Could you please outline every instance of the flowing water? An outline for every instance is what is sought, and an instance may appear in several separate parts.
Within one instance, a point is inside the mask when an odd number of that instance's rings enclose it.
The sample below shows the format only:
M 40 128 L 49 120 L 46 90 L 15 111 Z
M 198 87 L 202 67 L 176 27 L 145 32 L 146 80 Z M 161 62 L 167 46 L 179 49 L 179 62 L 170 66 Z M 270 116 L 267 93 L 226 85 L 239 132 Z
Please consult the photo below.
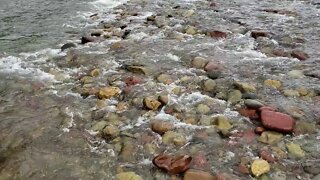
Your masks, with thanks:
M 222 139 L 210 124 L 200 123 L 213 116 L 224 115 L 233 123 L 237 131 L 243 132 L 255 126 L 239 114 L 224 98 L 217 98 L 217 93 L 213 94 L 202 92 L 200 84 L 208 78 L 204 72 L 190 67 L 190 60 L 196 56 L 203 56 L 209 59 L 217 59 L 225 69 L 221 79 L 216 81 L 222 91 L 229 91 L 234 81 L 246 82 L 256 86 L 258 99 L 285 112 L 291 112 L 297 119 L 320 123 L 319 100 L 292 98 L 285 97 L 280 91 L 263 87 L 264 79 L 275 79 L 283 81 L 283 88 L 290 89 L 304 87 L 319 96 L 320 62 L 319 40 L 320 28 L 320 7 L 318 1 L 278 1 L 274 0 L 262 1 L 216 1 L 217 8 L 210 8 L 207 1 L 172 0 L 168 1 L 133 1 L 125 6 L 120 5 L 125 2 L 104 0 L 94 1 L 80 0 L 58 1 L 40 0 L 21 1 L 15 0 L 0 0 L 0 180 L 5 179 L 114 179 L 116 174 L 125 170 L 134 171 L 145 179 L 166 179 L 170 177 L 154 168 L 151 161 L 155 154 L 162 152 L 195 154 L 204 152 L 209 163 L 207 171 L 231 173 L 240 179 L 248 178 L 231 170 L 238 162 L 235 157 L 243 155 L 255 158 L 257 149 L 262 145 L 252 146 L 234 137 L 236 141 L 246 144 L 235 152 L 229 145 L 236 142 L 231 139 Z M 149 121 L 159 119 L 173 122 L 176 131 L 184 136 L 186 143 L 181 147 L 179 138 L 174 146 L 161 144 L 161 136 L 151 131 Z M 116 35 L 104 41 L 80 45 L 80 37 L 97 29 L 123 26 L 131 32 L 125 41 Z M 215 40 L 204 35 L 194 36 L 185 36 L 181 39 L 182 29 L 191 24 L 202 30 L 216 29 L 228 32 L 228 38 L 221 40 Z M 309 147 L 308 160 L 313 161 L 320 158 L 320 149 L 316 145 L 320 137 L 318 129 L 316 134 L 310 135 L 309 139 L 285 137 L 285 142 L 294 141 Z M 168 105 L 155 112 L 146 111 L 141 102 L 143 97 L 167 93 L 170 100 Z M 302 49 L 309 54 L 309 59 L 303 63 L 289 56 L 281 57 L 269 56 L 270 49 L 282 46 L 285 50 Z M 90 91 L 103 86 L 120 86 L 123 92 L 117 99 L 99 100 Z M 167 17 L 172 16 L 167 22 L 171 28 L 162 28 L 145 23 L 146 17 L 154 14 Z M 114 137 L 105 137 L 94 130 L 107 121 L 111 127 L 117 126 L 120 132 Z M 253 29 L 272 31 L 270 40 L 252 38 L 248 32 Z M 143 75 L 126 71 L 125 67 L 133 65 L 147 67 L 151 74 Z M 168 84 L 155 82 L 154 77 L 164 72 L 172 77 L 173 83 Z M 132 76 L 140 77 L 143 83 L 130 87 L 126 86 L 125 79 Z M 194 9 L 198 15 L 196 19 L 180 18 L 179 13 Z M 302 79 L 291 78 L 286 74 L 292 70 L 302 71 L 307 75 Z M 311 177 L 297 170 L 297 172 L 284 172 L 290 180 L 298 174 L 305 180 Z M 210 107 L 210 112 L 203 114 L 196 112 L 198 104 L 205 104 Z M 74 42 L 78 47 L 61 52 L 60 47 L 68 42 Z M 100 76 L 83 78 L 94 68 L 100 68 Z M 209 139 L 201 138 L 198 131 L 206 131 Z M 265 11 L 268 9 L 277 9 L 288 10 L 283 13 Z M 197 123 L 188 123 L 180 119 L 196 119 Z M 175 114 L 166 113 L 166 108 L 174 109 Z M 294 169 L 292 161 L 284 161 L 284 166 L 288 164 Z M 114 47 L 115 42 L 123 43 L 120 48 Z M 274 171 L 272 175 L 276 176 L 278 171 Z

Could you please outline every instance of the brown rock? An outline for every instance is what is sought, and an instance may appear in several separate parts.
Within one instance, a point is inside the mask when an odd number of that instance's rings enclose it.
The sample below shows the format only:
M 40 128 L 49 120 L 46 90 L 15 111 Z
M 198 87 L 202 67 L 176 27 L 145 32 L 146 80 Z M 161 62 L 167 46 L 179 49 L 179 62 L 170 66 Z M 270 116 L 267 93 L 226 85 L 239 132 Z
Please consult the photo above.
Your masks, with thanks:
M 256 39 L 256 38 L 261 37 L 266 37 L 268 33 L 264 31 L 252 31 L 251 34 L 252 37 Z
M 196 57 L 192 60 L 191 65 L 192 63 L 192 67 L 199 69 L 203 69 L 206 65 L 208 62 L 208 60 L 202 57 Z
M 144 98 L 143 102 L 144 106 L 148 109 L 156 111 L 154 110 L 156 110 L 162 105 L 161 102 L 160 102 L 154 98 L 152 97 L 147 97 L 145 98 Z
M 280 132 L 287 133 L 291 133 L 293 130 L 295 123 L 295 121 L 288 115 L 283 113 L 266 110 L 263 110 L 261 113 L 261 118 L 263 126 L 268 129 L 274 130 Z
M 141 78 L 134 76 L 128 76 L 130 77 L 126 77 L 124 80 L 125 83 L 130 86 L 130 85 L 134 85 L 143 83 L 143 80 Z
M 189 167 L 192 160 L 192 157 L 187 155 L 171 156 L 173 155 L 160 154 L 153 159 L 153 164 L 159 168 L 164 170 L 172 174 L 179 174 L 185 172 Z
M 250 174 L 250 172 L 248 168 L 247 166 L 246 168 L 246 165 L 242 163 L 240 163 L 238 167 L 238 171 L 243 174 Z
M 263 159 L 269 162 L 270 163 L 272 163 L 276 161 L 276 159 L 267 149 L 263 149 L 259 152 L 259 156 Z
M 300 50 L 294 50 L 291 52 L 291 56 L 300 60 L 301 61 L 303 61 L 309 58 L 308 54 L 307 54 L 304 52 Z
M 212 31 L 208 33 L 210 34 L 209 35 L 213 38 L 219 39 L 222 38 L 226 38 L 227 37 L 227 33 L 226 32 L 218 31 Z
M 259 119 L 259 116 L 256 110 L 254 109 L 245 108 L 241 109 L 238 111 L 240 114 L 241 115 L 249 118 L 252 119 L 256 120 Z
M 222 69 L 221 65 L 220 65 L 215 62 L 211 61 L 207 63 L 204 69 L 204 70 L 208 72 L 209 71 L 218 70 Z
M 261 135 L 265 130 L 265 128 L 263 127 L 256 127 L 255 129 L 255 133 L 259 135 Z
M 205 167 L 208 163 L 205 155 L 203 152 L 198 152 L 200 153 L 195 153 L 197 154 L 193 155 L 192 167 L 197 168 L 201 168 Z
M 189 169 L 189 170 L 185 172 L 183 180 L 215 180 L 215 177 L 210 174 L 210 173 L 199 170 L 193 169 Z
M 121 90 L 117 87 L 103 87 L 105 88 L 101 88 L 98 93 L 98 97 L 102 99 L 105 99 L 103 98 L 107 99 L 117 95 L 120 94 Z
M 169 122 L 161 121 L 153 121 L 151 125 L 152 130 L 157 133 L 162 135 L 163 134 L 168 131 L 172 130 L 173 128 L 173 124 Z

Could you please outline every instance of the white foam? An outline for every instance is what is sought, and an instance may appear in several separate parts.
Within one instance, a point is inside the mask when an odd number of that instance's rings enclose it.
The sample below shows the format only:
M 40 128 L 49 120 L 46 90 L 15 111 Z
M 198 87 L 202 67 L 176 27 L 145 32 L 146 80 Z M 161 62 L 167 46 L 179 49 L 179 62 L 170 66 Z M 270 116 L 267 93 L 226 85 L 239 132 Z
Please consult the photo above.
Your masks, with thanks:
M 168 56 L 167 57 L 174 61 L 180 61 L 180 57 L 177 56 L 170 53 L 166 55 Z

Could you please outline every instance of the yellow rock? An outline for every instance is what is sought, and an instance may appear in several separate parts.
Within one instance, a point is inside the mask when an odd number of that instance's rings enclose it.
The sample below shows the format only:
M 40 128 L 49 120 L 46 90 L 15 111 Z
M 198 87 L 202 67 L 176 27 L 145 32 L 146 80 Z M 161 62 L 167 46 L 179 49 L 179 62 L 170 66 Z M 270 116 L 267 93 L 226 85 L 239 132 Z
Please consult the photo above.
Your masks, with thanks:
M 281 86 L 282 85 L 280 81 L 276 80 L 268 79 L 264 81 L 264 83 L 265 85 L 275 89 L 279 89 Z
M 119 94 L 120 94 L 121 90 L 117 87 L 106 87 L 102 88 L 99 90 L 98 97 L 102 99 L 105 99 L 103 98 L 107 99 Z
M 161 102 L 160 102 L 154 98 L 152 97 L 147 97 L 145 98 L 144 98 L 143 102 L 145 107 L 148 109 L 156 111 L 154 110 L 156 110 L 162 105 Z
M 227 131 L 232 128 L 232 126 L 226 117 L 222 116 L 220 116 L 215 120 L 215 124 L 219 130 L 225 130 Z
M 235 82 L 235 86 L 236 86 L 241 90 L 245 92 L 254 92 L 252 93 L 256 92 L 256 88 L 252 85 L 248 83 L 242 82 Z
M 288 97 L 299 97 L 300 95 L 300 93 L 298 91 L 290 89 L 286 89 L 288 90 L 284 90 L 284 95 Z
M 90 73 L 90 74 L 92 77 L 96 77 L 100 75 L 100 70 L 98 69 L 93 69 Z
M 305 156 L 305 151 L 302 149 L 301 149 L 300 145 L 292 143 L 288 143 L 287 145 L 286 143 L 286 146 L 290 154 L 294 156 L 294 157 L 301 158 Z
M 190 27 L 186 30 L 186 34 L 193 35 L 195 35 L 197 33 L 195 27 L 192 26 Z
M 138 175 L 133 172 L 123 172 L 116 175 L 116 176 L 118 180 L 143 180 L 141 176 Z
M 251 166 L 251 170 L 253 174 L 257 177 L 258 177 L 263 174 L 268 173 L 270 170 L 270 166 L 268 162 L 262 159 L 257 159 L 256 161 L 255 159 Z
M 258 139 L 261 142 L 268 144 L 275 144 L 281 141 L 283 136 L 281 133 L 270 131 L 264 131 Z

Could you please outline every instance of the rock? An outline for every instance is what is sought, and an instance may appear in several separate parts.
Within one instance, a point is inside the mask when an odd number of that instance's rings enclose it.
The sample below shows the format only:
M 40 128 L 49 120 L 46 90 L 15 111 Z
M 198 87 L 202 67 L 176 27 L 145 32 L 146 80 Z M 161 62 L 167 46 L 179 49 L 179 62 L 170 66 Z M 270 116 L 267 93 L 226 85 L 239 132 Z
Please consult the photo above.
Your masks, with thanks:
M 155 21 L 154 21 L 157 27 L 160 28 L 166 26 L 167 24 L 165 17 L 161 16 L 156 16 L 155 19 Z
M 101 99 L 108 99 L 119 94 L 120 94 L 121 90 L 117 87 L 103 87 L 105 88 L 101 88 L 98 93 L 98 97 Z
M 94 69 L 90 72 L 90 76 L 95 77 L 99 76 L 100 74 L 100 70 L 98 69 Z
M 270 131 L 264 131 L 258 139 L 261 142 L 272 145 L 272 144 L 276 144 L 282 140 L 283 136 L 281 133 Z
M 249 118 L 253 120 L 258 120 L 259 118 L 259 114 L 258 116 L 257 110 L 254 109 L 244 108 L 237 111 L 241 114 L 239 115 L 241 115 Z
M 215 121 L 214 124 L 215 125 L 216 125 L 219 130 L 223 131 L 227 131 L 231 129 L 232 127 L 232 126 L 226 117 L 222 116 L 218 116 Z
M 86 36 L 84 37 L 82 37 L 81 40 L 81 44 L 85 44 L 90 42 L 94 42 L 95 40 L 95 38 L 94 37 Z
M 312 180 L 320 180 L 320 174 L 317 175 L 312 178 Z
M 279 89 L 282 85 L 282 83 L 281 82 L 277 80 L 268 79 L 264 81 L 264 84 L 269 87 L 276 89 Z
M 192 67 L 199 69 L 203 69 L 206 65 L 208 62 L 208 60 L 204 58 L 200 57 L 196 57 L 192 60 L 191 65 L 192 63 Z
M 263 127 L 256 127 L 255 129 L 255 133 L 259 135 L 260 135 L 265 131 L 267 130 Z
M 216 82 L 214 80 L 210 79 L 209 79 L 205 81 L 203 85 L 203 90 L 207 92 L 211 92 L 215 89 L 216 85 Z
M 125 83 L 129 86 L 135 85 L 138 84 L 142 84 L 144 82 L 143 79 L 136 76 L 128 76 L 130 77 L 126 77 L 124 80 Z
M 222 68 L 220 65 L 215 62 L 211 61 L 209 62 L 208 62 L 204 68 L 205 71 L 209 72 L 215 70 L 221 70 Z
M 146 17 L 147 21 L 155 21 L 156 16 L 154 15 L 150 15 L 152 16 L 148 16 L 147 19 Z
M 146 108 L 150 110 L 154 110 L 152 111 L 158 110 L 158 108 L 162 105 L 161 102 L 160 102 L 154 98 L 152 97 L 146 97 L 145 99 L 144 97 L 143 103 Z
M 289 71 L 288 74 L 290 77 L 297 79 L 303 78 L 304 76 L 304 75 L 303 71 L 297 70 L 291 70 L 293 71 Z
M 110 47 L 110 49 L 116 51 L 121 49 L 125 47 L 124 46 L 122 42 L 121 41 L 117 41 L 117 42 L 112 43 Z
M 300 60 L 301 61 L 307 60 L 309 58 L 308 54 L 307 54 L 304 52 L 300 50 L 294 50 L 291 52 L 291 56 Z
M 274 180 L 266 174 L 264 174 L 262 175 L 257 179 L 260 180 Z M 276 179 L 279 180 L 281 179 Z
M 270 166 L 268 162 L 262 159 L 256 159 L 258 160 L 254 160 L 251 166 L 251 170 L 254 176 L 258 177 L 262 175 L 263 174 L 268 173 L 270 170 Z
M 287 143 L 289 144 L 286 144 L 287 149 L 291 156 L 292 155 L 293 157 L 300 158 L 301 158 L 305 156 L 305 151 L 302 149 L 301 149 L 300 145 L 292 143 Z
M 250 174 L 250 172 L 248 168 L 247 168 L 245 164 L 241 163 L 240 163 L 238 167 L 239 172 L 243 174 Z
M 103 133 L 108 136 L 112 136 L 113 137 L 119 135 L 120 131 L 118 127 L 111 125 L 106 126 L 103 130 Z
M 162 104 L 167 105 L 169 101 L 169 96 L 167 95 L 160 95 L 158 98 L 158 99 Z
M 259 153 L 260 158 L 265 160 L 270 163 L 272 163 L 276 161 L 276 159 L 268 150 L 264 149 L 262 149 Z
M 294 130 L 295 134 L 311 134 L 316 133 L 316 123 L 314 122 L 307 122 L 303 121 L 299 121 L 297 122 L 296 123 L 295 128 Z
M 235 82 L 234 84 L 237 88 L 243 92 L 248 93 L 252 93 L 256 92 L 256 88 L 254 86 L 247 83 L 241 82 Z
M 303 163 L 302 165 L 305 172 L 315 175 L 320 174 L 320 160 L 318 159 L 314 160 L 309 160 Z
M 157 81 L 164 84 L 170 84 L 174 82 L 170 75 L 165 74 L 161 74 L 157 77 Z
M 118 180 L 143 180 L 143 178 L 135 173 L 133 172 L 123 172 L 121 173 L 120 173 L 116 175 L 117 179 Z
M 173 129 L 174 127 L 172 123 L 163 121 L 156 120 L 152 122 L 151 125 L 152 130 L 157 133 L 161 135 L 168 131 L 174 130 Z
M 177 146 L 182 146 L 186 143 L 186 139 L 185 138 L 182 134 L 171 131 L 167 131 L 162 137 L 162 140 L 163 144 L 168 145 L 172 144 L 172 143 L 176 145 Z
M 261 113 L 261 118 L 263 126 L 268 129 L 280 132 L 287 133 L 291 133 L 293 130 L 295 123 L 295 121 L 288 115 L 283 113 L 266 110 L 263 110 Z
M 263 103 L 259 102 L 260 101 L 250 99 L 246 99 L 244 102 L 245 105 L 249 108 L 258 109 L 264 106 Z
M 252 31 L 251 33 L 251 37 L 255 38 L 256 39 L 259 37 L 267 37 L 268 33 L 264 31 Z
M 90 76 L 83 76 L 80 80 L 81 83 L 84 84 L 88 84 L 93 83 L 93 78 Z
M 212 70 L 207 72 L 207 76 L 212 79 L 219 79 L 217 78 L 221 77 L 222 72 L 219 70 Z
M 197 112 L 200 114 L 206 114 L 210 112 L 210 109 L 207 105 L 203 104 L 199 104 L 197 107 Z
M 184 176 L 183 180 L 215 180 L 215 177 L 210 174 L 210 173 L 199 170 L 194 169 L 191 169 L 187 170 L 184 174 Z
M 241 101 L 242 93 L 238 90 L 234 90 L 229 93 L 228 94 L 228 102 L 232 103 L 230 104 L 235 104 Z
M 285 96 L 290 97 L 299 97 L 300 95 L 298 91 L 290 89 L 286 89 L 288 90 L 284 90 L 284 92 L 283 92 Z
M 208 33 L 212 38 L 220 39 L 221 38 L 226 38 L 227 37 L 227 33 L 226 32 L 218 31 L 212 31 Z
M 192 157 L 187 155 L 172 156 L 170 155 L 161 154 L 157 156 L 152 161 L 155 166 L 168 172 L 172 174 L 179 174 L 184 172 L 189 169 L 190 164 L 192 160 Z
M 76 47 L 77 46 L 73 43 L 67 43 L 65 44 L 61 47 L 61 51 L 63 51 L 67 49 Z
M 193 26 L 191 26 L 186 29 L 186 34 L 193 35 L 195 35 L 197 32 L 195 27 Z
M 135 146 L 137 145 L 132 142 L 125 142 L 122 147 L 121 150 L 120 154 L 119 155 L 119 159 L 126 162 L 134 162 L 136 159 L 136 150 L 137 152 L 136 148 L 138 148 Z
M 91 130 L 96 131 L 101 131 L 106 127 L 108 123 L 105 121 L 100 121 L 96 123 L 91 129 Z
M 103 34 L 103 30 L 93 30 L 95 31 L 91 32 L 91 36 L 94 36 L 98 37 L 102 35 Z

